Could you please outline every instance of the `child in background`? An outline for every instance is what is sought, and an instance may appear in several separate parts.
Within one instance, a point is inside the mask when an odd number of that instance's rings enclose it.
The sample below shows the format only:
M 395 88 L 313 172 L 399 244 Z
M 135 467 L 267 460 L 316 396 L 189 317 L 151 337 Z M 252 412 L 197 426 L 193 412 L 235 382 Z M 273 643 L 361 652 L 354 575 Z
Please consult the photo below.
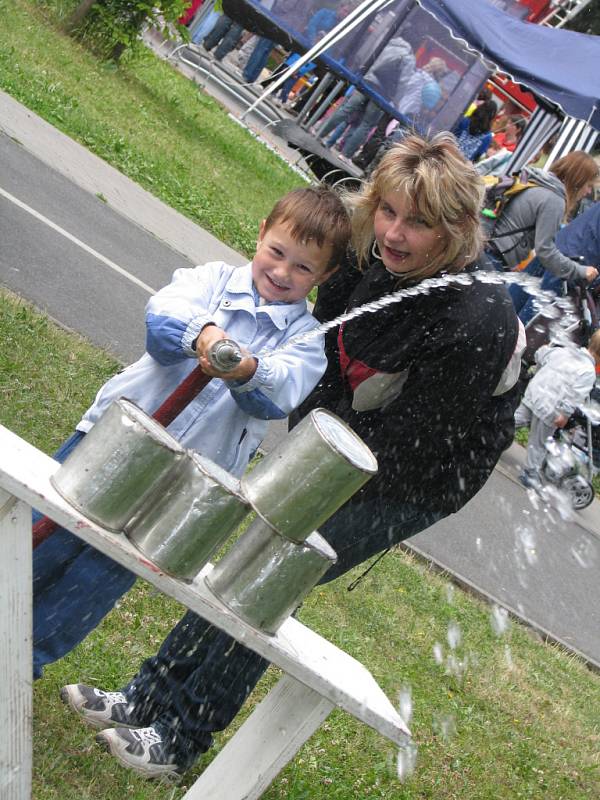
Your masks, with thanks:
M 596 331 L 592 336 L 587 348 L 555 347 L 548 345 L 540 348 L 534 355 L 539 368 L 527 386 L 522 402 L 515 412 L 515 426 L 530 428 L 525 469 L 519 477 L 524 486 L 533 487 L 539 485 L 539 475 L 546 454 L 545 442 L 559 428 L 563 428 L 576 407 L 584 402 L 593 388 L 596 377 L 596 369 L 600 363 L 600 331 Z
M 172 282 L 153 297 L 146 306 L 146 353 L 136 362 L 109 380 L 100 390 L 91 408 L 85 413 L 74 434 L 54 456 L 61 463 L 114 400 L 125 396 L 151 415 L 200 362 L 202 369 L 214 378 L 166 429 L 186 447 L 197 451 L 236 477 L 241 475 L 263 439 L 269 419 L 284 418 L 308 396 L 324 372 L 326 363 L 322 337 L 273 352 L 288 340 L 317 326 L 304 300 L 312 288 L 327 280 L 344 257 L 350 234 L 350 219 L 340 199 L 328 189 L 314 187 L 294 190 L 279 200 L 261 227 L 254 260 L 241 269 L 219 262 L 175 271 Z M 61 527 L 34 551 L 33 572 L 34 608 L 34 678 L 41 678 L 43 666 L 64 656 L 91 632 L 135 581 L 135 575 Z M 234 338 L 245 356 L 233 372 L 221 373 L 206 358 L 213 343 L 222 338 Z

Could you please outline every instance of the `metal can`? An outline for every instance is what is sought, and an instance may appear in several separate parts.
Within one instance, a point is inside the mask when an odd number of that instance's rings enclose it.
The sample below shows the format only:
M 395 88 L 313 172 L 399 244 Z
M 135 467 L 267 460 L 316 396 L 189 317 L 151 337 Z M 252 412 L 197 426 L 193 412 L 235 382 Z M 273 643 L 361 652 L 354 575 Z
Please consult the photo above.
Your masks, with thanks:
M 301 542 L 325 521 L 377 472 L 377 462 L 375 456 L 359 437 L 338 417 L 323 409 L 315 409 L 308 415 L 252 470 L 242 477 L 242 490 L 257 513 L 272 527 L 284 536 L 296 542 Z
M 285 620 L 289 617 L 323 575 L 337 560 L 336 553 L 318 532 L 314 532 L 301 543 L 295 543 L 281 536 L 260 518 L 256 518 L 248 529 L 205 579 L 209 588 L 229 609 L 257 629 L 273 635 Z
M 172 576 L 191 581 L 238 526 L 251 509 L 240 491 L 239 482 L 213 462 L 195 453 L 188 453 L 188 458 L 181 464 L 176 478 L 156 500 L 140 510 L 126 526 L 126 535 L 138 549 L 162 570 Z
M 92 521 L 111 531 L 121 532 L 130 518 L 152 498 L 161 494 L 176 475 L 176 469 L 185 456 L 185 450 L 166 430 L 132 402 L 122 398 L 113 402 L 51 478 L 52 485 L 65 499 Z

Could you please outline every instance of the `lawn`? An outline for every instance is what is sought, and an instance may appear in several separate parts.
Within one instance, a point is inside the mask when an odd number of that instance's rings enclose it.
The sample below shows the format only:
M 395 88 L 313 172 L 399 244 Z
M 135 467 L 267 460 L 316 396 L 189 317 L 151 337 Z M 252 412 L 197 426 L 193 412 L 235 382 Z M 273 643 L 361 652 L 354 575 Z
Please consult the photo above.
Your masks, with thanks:
M 518 624 L 506 626 L 502 613 L 471 597 L 405 553 L 394 551 L 350 593 L 346 588 L 360 570 L 314 592 L 302 609 L 300 619 L 365 664 L 395 703 L 410 696 L 414 711 L 411 724 L 418 750 L 416 772 L 403 783 L 397 778 L 397 752 L 391 744 L 342 712 L 335 712 L 265 794 L 265 799 L 314 800 L 422 800 L 525 798 L 551 800 L 597 798 L 600 781 L 600 677 L 561 649 L 540 643 Z M 229 244 L 249 254 L 252 250 L 257 222 L 278 196 L 299 183 L 299 178 L 276 157 L 228 119 L 222 108 L 172 69 L 149 54 L 116 69 L 99 63 L 88 51 L 61 34 L 56 22 L 75 2 L 0 0 L 3 22 L 0 44 L 0 87 Z M 131 675 L 143 657 L 152 654 L 183 609 L 140 581 L 103 624 L 68 657 L 50 668 L 34 689 L 34 800 L 110 800 L 125 797 L 135 800 L 178 799 L 233 731 L 219 735 L 216 746 L 177 787 L 149 783 L 119 767 L 95 746 L 92 733 L 67 712 L 57 697 L 64 682 L 85 681 L 115 690 Z M 110 357 L 61 329 L 9 294 L 0 294 L 0 421 L 48 453 L 69 434 L 101 383 L 118 367 Z M 278 678 L 273 668 L 262 681 L 236 725 Z
M 394 703 L 410 697 L 414 711 L 411 724 L 418 750 L 416 772 L 402 784 L 397 775 L 397 753 L 390 743 L 342 712 L 335 712 L 264 795 L 266 799 L 315 800 L 366 800 L 471 799 L 526 798 L 552 800 L 596 797 L 600 778 L 600 677 L 562 649 L 536 641 L 520 624 L 508 624 L 503 613 L 466 594 L 407 554 L 395 550 L 351 593 L 346 589 L 360 569 L 313 593 L 301 610 L 300 619 L 365 664 Z M 139 800 L 178 799 L 277 678 L 277 670 L 271 668 L 231 730 L 218 736 L 216 748 L 206 755 L 179 787 L 149 783 L 121 768 L 95 745 L 92 732 L 66 711 L 58 697 L 58 689 L 67 682 L 83 681 L 117 690 L 145 656 L 152 654 L 183 609 L 140 580 L 97 630 L 70 655 L 50 668 L 34 688 L 34 800 L 114 800 L 117 796 Z M 113 360 L 75 335 L 63 331 L 11 294 L 0 294 L 0 334 L 2 340 L 0 421 L 48 453 L 70 432 L 100 384 L 117 367 Z

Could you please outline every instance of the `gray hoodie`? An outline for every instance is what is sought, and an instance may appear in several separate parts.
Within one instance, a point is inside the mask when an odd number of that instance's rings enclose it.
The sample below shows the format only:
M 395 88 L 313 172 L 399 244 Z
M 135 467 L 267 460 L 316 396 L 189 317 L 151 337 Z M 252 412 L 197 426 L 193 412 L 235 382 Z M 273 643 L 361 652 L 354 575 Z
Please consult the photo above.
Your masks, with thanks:
M 529 177 L 540 185 L 523 191 L 512 199 L 496 224 L 492 239 L 503 256 L 509 268 L 513 268 L 528 255 L 530 250 L 534 249 L 544 269 L 558 277 L 570 280 L 579 278 L 585 280 L 586 274 L 586 267 L 572 260 L 560 252 L 555 243 L 555 237 L 562 224 L 565 212 L 565 188 L 561 181 L 552 173 L 532 167 L 524 168 L 525 177 Z M 531 226 L 531 230 L 502 236 L 503 232 L 522 228 Z

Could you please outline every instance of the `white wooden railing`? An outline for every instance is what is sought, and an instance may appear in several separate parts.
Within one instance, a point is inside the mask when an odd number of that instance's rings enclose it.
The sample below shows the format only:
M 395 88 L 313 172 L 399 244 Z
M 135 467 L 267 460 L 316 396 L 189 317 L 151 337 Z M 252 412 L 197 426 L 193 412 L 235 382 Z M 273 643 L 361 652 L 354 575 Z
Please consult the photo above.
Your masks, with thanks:
M 31 506 L 38 509 L 69 530 L 187 606 L 281 668 L 285 674 L 186 794 L 184 800 L 252 800 L 260 795 L 335 707 L 340 707 L 400 746 L 406 742 L 408 731 L 401 718 L 365 666 L 294 619 L 288 619 L 274 637 L 258 632 L 233 614 L 208 590 L 202 577 L 213 568 L 209 564 L 192 584 L 185 584 L 162 573 L 136 550 L 124 536 L 112 534 L 91 523 L 59 496 L 48 481 L 59 464 L 0 425 L 0 732 L 0 797 L 4 800 L 29 800 L 31 792 L 32 725 L 32 665 Z

